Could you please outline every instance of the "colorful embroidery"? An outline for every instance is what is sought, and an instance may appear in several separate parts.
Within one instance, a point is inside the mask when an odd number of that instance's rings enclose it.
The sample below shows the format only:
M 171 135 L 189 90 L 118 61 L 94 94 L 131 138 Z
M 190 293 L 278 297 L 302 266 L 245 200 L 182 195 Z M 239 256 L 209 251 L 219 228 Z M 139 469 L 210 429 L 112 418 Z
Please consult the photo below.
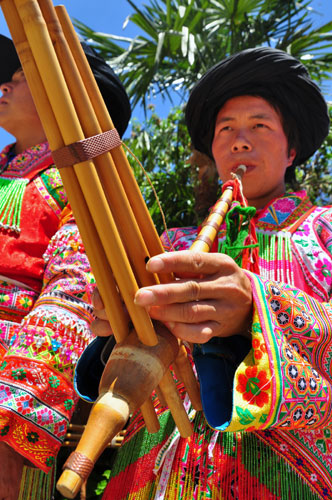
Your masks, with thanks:
M 37 188 L 41 195 L 56 214 L 59 216 L 63 208 L 67 205 L 68 201 L 62 182 L 60 175 L 56 167 L 53 167 L 48 169 L 41 173 L 40 177 L 37 177 L 34 181 Z
M 0 440 L 5 441 L 39 468 L 46 472 L 53 466 L 54 460 L 63 439 L 77 399 L 72 386 L 73 371 L 77 360 L 91 338 L 89 326 L 92 320 L 92 309 L 89 303 L 94 284 L 94 279 L 75 223 L 62 225 L 60 230 L 62 211 L 67 202 L 59 174 L 52 165 L 53 161 L 47 144 L 42 144 L 17 156 L 7 165 L 6 147 L 0 158 L 0 165 L 7 166 L 5 174 L 15 184 L 24 176 L 24 183 L 30 182 L 22 199 L 22 219 L 26 223 L 18 237 L 1 233 L 3 253 L 1 257 L 1 274 L 8 272 L 12 280 L 0 279 Z M 15 252 L 17 263 L 8 252 L 8 248 Z M 16 277 L 17 267 L 23 276 Z M 16 282 L 22 279 L 28 286 Z
M 257 230 L 260 241 L 260 267 L 263 279 L 251 274 L 255 299 L 252 335 L 252 349 L 237 369 L 234 380 L 232 419 L 226 432 L 216 432 L 208 427 L 202 414 L 196 414 L 194 435 L 186 440 L 180 439 L 175 453 L 167 455 L 156 476 L 151 470 L 161 448 L 174 429 L 165 422 L 167 412 L 160 415 L 162 434 L 154 442 L 142 427 L 139 415 L 135 416 L 129 428 L 129 436 L 112 468 L 112 477 L 104 496 L 104 500 L 146 500 L 150 498 L 173 500 L 188 498 L 195 500 L 226 498 L 279 500 L 315 500 L 332 497 L 331 460 L 332 442 L 332 388 L 331 384 L 332 348 L 331 338 L 332 312 L 330 305 L 320 303 L 330 297 L 332 258 L 324 246 L 332 243 L 332 211 L 313 207 L 303 191 L 274 201 L 256 216 Z M 196 227 L 169 230 L 169 239 L 164 233 L 162 240 L 168 251 L 189 248 L 197 233 Z M 225 236 L 223 227 L 219 234 L 219 242 Z M 168 479 L 166 487 L 163 481 L 163 472 Z

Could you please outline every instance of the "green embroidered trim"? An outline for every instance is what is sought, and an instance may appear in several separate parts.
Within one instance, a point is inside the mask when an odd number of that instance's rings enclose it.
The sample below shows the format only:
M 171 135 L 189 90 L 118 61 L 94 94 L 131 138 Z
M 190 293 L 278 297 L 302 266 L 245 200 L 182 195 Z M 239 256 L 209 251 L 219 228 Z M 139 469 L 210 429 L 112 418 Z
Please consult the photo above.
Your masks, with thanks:
M 291 244 L 291 232 L 281 231 L 277 233 L 267 233 L 257 232 L 257 238 L 259 246 L 260 266 L 261 275 L 264 279 L 268 279 L 276 281 L 281 281 L 293 285 L 294 281 L 293 260 Z
M 238 202 L 234 202 L 231 209 L 228 212 L 225 219 L 226 225 L 226 238 L 221 244 L 220 242 L 218 251 L 226 254 L 233 258 L 237 264 L 241 267 L 242 259 L 242 253 L 244 249 L 256 247 L 258 244 L 254 244 L 245 245 L 244 243 L 249 234 L 250 226 L 249 222 L 256 213 L 256 209 L 253 207 L 243 207 L 238 204 Z
M 19 233 L 20 231 L 20 220 L 22 207 L 22 203 L 24 192 L 29 180 L 20 178 L 16 179 L 3 177 L 0 177 L 0 227 L 9 230 Z
M 68 202 L 67 197 L 65 193 L 61 177 L 56 167 L 51 167 L 41 173 L 40 177 L 47 191 L 54 199 L 61 210 L 66 206 Z

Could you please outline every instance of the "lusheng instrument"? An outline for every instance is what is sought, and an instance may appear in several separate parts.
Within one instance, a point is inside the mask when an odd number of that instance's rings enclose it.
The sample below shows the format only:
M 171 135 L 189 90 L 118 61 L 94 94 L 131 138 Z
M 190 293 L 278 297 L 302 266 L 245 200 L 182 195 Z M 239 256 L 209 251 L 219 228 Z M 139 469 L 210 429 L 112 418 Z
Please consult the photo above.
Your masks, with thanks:
M 184 384 L 195 409 L 201 409 L 199 390 L 183 345 L 161 324 L 154 325 L 146 311 L 134 303 L 134 296 L 140 287 L 173 280 L 172 276 L 152 275 L 146 271 L 145 264 L 150 257 L 163 252 L 159 238 L 125 155 L 119 139 L 79 42 L 63 5 L 54 8 L 50 0 L 1 0 L 1 5 L 51 149 L 62 178 L 117 343 L 107 364 L 100 385 L 100 395 L 91 412 L 88 423 L 76 450 L 69 459 L 57 487 L 64 496 L 74 498 L 104 448 L 124 426 L 130 413 L 140 407 L 149 432 L 157 432 L 159 425 L 150 396 L 155 388 L 170 409 L 181 435 L 186 438 L 193 432 L 168 366 L 173 365 Z M 209 241 L 213 239 L 223 218 L 224 208 L 231 203 L 231 188 L 226 190 L 213 218 L 217 217 L 217 222 L 209 221 L 195 250 L 209 247 Z M 135 329 L 129 335 L 127 320 L 122 307 L 123 299 Z

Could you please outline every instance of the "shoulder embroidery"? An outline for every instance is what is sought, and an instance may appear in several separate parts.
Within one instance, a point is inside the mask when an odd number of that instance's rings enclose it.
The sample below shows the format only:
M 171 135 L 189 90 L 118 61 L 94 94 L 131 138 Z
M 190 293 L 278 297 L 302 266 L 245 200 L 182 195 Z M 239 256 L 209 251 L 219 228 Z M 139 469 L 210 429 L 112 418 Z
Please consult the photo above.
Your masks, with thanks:
M 60 175 L 56 167 L 54 166 L 49 168 L 43 172 L 33 181 L 39 192 L 53 211 L 55 212 L 57 216 L 60 216 L 61 212 L 66 205 L 68 200 L 67 199 Z

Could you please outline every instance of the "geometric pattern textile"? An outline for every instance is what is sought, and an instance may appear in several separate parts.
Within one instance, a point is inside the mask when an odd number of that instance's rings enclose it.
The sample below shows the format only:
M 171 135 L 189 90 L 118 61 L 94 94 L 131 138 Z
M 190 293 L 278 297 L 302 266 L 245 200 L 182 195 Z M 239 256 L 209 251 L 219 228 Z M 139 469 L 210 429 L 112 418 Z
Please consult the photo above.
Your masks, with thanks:
M 78 358 L 91 339 L 90 324 L 92 320 L 91 294 L 94 287 L 94 281 L 79 233 L 70 211 L 60 175 L 54 165 L 47 142 L 27 150 L 13 158 L 9 157 L 10 145 L 0 155 L 0 186 L 2 176 L 16 181 L 23 178 L 26 182 L 23 197 L 19 199 L 11 196 L 11 207 L 19 216 L 19 232 L 0 226 L 0 438 L 46 473 L 51 469 L 64 437 L 77 400 L 72 383 L 74 367 Z

